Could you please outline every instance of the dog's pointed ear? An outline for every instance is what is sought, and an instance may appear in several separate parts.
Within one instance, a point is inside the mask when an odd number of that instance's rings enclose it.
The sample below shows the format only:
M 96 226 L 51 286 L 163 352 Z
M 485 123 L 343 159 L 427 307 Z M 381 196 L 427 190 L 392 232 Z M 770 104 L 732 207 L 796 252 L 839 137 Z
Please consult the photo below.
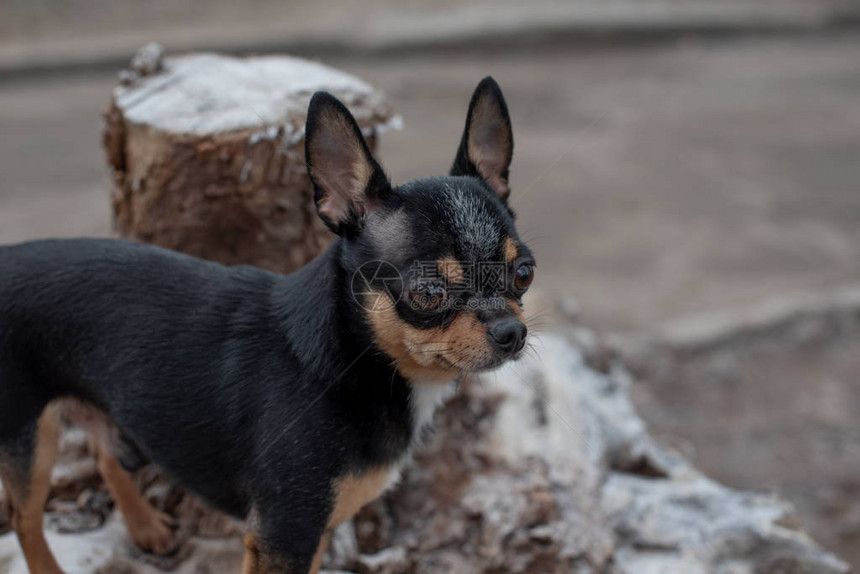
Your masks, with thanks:
M 453 165 L 450 172 L 451 175 L 464 175 L 481 177 L 493 188 L 502 200 L 506 201 L 510 192 L 508 181 L 509 169 L 513 152 L 513 137 L 509 114 L 501 89 L 495 80 L 488 76 L 481 81 L 474 92 L 469 106 L 464 133 Z
M 316 92 L 311 99 L 308 112 L 305 136 L 305 151 L 307 170 L 314 187 L 314 199 L 318 214 L 330 229 L 339 235 L 354 236 L 361 231 L 365 215 L 390 188 L 390 184 L 382 169 L 373 157 L 355 119 L 345 106 L 333 96 L 325 92 Z

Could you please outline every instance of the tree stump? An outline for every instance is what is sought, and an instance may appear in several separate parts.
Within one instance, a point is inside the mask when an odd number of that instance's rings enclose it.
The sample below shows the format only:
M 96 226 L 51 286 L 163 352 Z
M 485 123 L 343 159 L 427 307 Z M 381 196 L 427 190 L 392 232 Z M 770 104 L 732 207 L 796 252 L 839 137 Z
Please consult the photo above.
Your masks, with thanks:
M 306 173 L 304 158 L 304 127 L 309 99 L 317 89 L 332 92 L 352 110 L 373 149 L 378 134 L 396 120 L 381 94 L 358 78 L 314 62 L 286 56 L 263 56 L 238 58 L 209 54 L 162 58 L 158 45 L 144 47 L 133 62 L 134 70 L 123 74 L 105 114 L 104 146 L 113 177 L 114 232 L 121 237 L 151 243 L 227 264 L 250 263 L 282 273 L 302 267 L 326 246 L 333 237 L 317 217 L 312 199 L 312 185 Z

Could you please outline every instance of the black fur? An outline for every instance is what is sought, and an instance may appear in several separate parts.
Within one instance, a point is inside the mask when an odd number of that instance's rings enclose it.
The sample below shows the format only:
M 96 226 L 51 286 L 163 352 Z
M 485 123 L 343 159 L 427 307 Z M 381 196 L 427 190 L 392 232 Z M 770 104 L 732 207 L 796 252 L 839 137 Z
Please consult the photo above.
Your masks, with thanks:
M 374 160 L 369 200 L 342 222 L 326 221 L 341 237 L 303 269 L 286 276 L 247 266 L 228 267 L 152 246 L 107 239 L 50 240 L 0 247 L 0 456 L 27 471 L 37 417 L 51 400 L 71 395 L 104 410 L 119 427 L 127 467 L 151 461 L 214 506 L 234 516 L 245 517 L 254 509 L 263 543 L 300 573 L 306 573 L 333 504 L 333 483 L 338 477 L 396 463 L 411 448 L 417 431 L 410 403 L 414 383 L 402 377 L 374 339 L 365 310 L 352 294 L 352 275 L 365 262 L 384 259 L 406 274 L 412 262 L 450 255 L 462 261 L 503 260 L 505 238 L 512 237 L 520 247 L 519 261 L 532 265 L 529 249 L 518 240 L 512 215 L 491 188 L 473 173 L 421 180 L 393 188 Z M 421 313 L 402 300 L 397 307 L 400 318 L 419 329 L 445 327 L 457 312 Z M 308 138 L 314 137 L 321 106 L 331 106 L 348 115 L 345 108 L 330 96 L 317 96 L 309 112 Z M 517 300 L 522 293 L 481 289 L 461 296 Z M 485 226 L 469 230 L 456 210 L 473 210 Z M 382 242 L 373 232 L 388 224 L 409 231 Z M 497 310 L 479 314 L 484 324 L 510 312 Z M 483 229 L 495 231 L 484 238 L 475 235 Z

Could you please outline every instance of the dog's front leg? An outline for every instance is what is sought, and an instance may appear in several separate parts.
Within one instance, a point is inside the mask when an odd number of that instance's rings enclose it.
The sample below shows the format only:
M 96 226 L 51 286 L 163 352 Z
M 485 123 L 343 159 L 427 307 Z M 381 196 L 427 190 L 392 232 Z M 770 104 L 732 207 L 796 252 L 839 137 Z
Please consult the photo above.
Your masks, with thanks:
M 286 551 L 278 551 L 262 540 L 257 532 L 251 532 L 246 535 L 244 541 L 245 549 L 242 574 L 317 574 L 320 568 L 322 557 L 331 539 L 331 531 L 327 530 L 320 538 L 314 551 L 310 551 L 306 548 L 302 550 L 295 549 Z
M 251 532 L 245 535 L 244 541 L 245 551 L 243 561 L 243 565 L 242 574 L 268 574 L 278 572 L 288 572 L 286 564 L 280 563 L 282 561 L 276 558 L 268 548 L 261 543 L 259 536 L 256 532 Z

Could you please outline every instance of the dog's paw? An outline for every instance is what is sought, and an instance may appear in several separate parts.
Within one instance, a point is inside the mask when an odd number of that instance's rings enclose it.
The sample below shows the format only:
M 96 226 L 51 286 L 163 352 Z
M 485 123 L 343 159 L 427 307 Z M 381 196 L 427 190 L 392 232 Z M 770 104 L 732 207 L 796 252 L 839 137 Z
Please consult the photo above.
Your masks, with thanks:
M 131 522 L 126 517 L 126 524 L 132 539 L 142 549 L 157 555 L 167 555 L 176 551 L 178 547 L 175 535 L 175 522 L 172 517 L 149 506 L 147 512 L 138 514 Z

